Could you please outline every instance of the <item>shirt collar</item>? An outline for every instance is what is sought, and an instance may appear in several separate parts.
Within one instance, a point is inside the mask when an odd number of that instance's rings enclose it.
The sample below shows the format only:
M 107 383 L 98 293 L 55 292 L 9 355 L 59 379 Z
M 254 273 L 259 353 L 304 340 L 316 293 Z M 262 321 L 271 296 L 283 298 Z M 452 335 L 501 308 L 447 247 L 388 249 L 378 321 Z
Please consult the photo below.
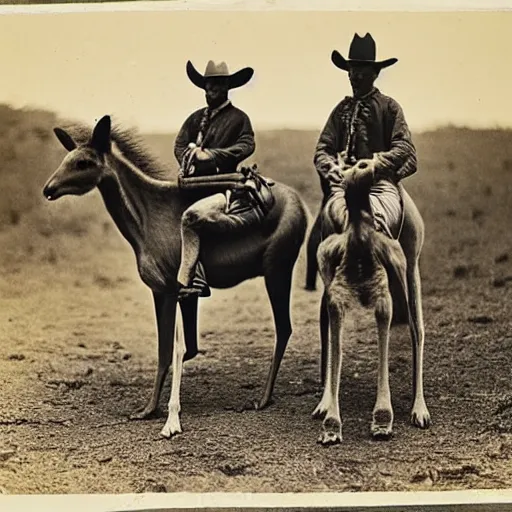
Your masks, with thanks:
M 369 92 L 362 96 L 358 97 L 353 96 L 355 100 L 360 101 L 365 100 L 377 93 L 380 91 L 374 86 Z
M 212 118 L 216 115 L 222 110 L 228 106 L 231 105 L 231 100 L 226 100 L 226 101 L 216 108 L 210 111 L 210 118 Z

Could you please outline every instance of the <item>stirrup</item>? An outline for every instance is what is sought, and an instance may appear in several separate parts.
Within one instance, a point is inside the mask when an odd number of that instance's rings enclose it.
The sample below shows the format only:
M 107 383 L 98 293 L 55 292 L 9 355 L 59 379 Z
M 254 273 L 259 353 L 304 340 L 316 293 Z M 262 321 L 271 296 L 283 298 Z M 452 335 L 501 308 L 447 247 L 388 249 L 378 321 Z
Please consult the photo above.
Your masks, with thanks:
M 184 286 L 179 289 L 178 294 L 178 301 L 195 295 L 202 298 L 211 297 L 211 292 L 210 288 L 206 285 L 202 286 L 194 286 L 193 284 L 190 286 Z

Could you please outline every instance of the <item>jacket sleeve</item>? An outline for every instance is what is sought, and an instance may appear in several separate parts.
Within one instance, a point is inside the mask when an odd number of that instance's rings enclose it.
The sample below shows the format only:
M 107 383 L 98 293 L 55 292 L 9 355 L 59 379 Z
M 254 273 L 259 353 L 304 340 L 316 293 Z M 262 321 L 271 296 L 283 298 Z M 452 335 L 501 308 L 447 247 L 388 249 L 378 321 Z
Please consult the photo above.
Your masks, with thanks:
M 188 144 L 191 142 L 196 142 L 192 138 L 192 127 L 196 113 L 192 113 L 186 120 L 182 126 L 175 140 L 174 149 L 174 154 L 177 161 L 180 167 L 182 163 L 183 157 L 188 148 Z
M 249 117 L 243 113 L 231 129 L 233 144 L 224 148 L 208 148 L 213 155 L 217 167 L 221 169 L 227 169 L 229 172 L 235 169 L 238 164 L 253 154 L 256 148 L 254 133 Z
M 338 154 L 341 150 L 342 132 L 343 129 L 338 112 L 339 106 L 338 104 L 332 111 L 319 137 L 316 147 L 313 161 L 317 172 L 319 174 L 321 181 L 325 181 L 331 185 L 340 185 L 343 181 L 340 165 L 338 159 Z
M 402 108 L 396 101 L 392 100 L 389 105 L 389 117 L 391 138 L 390 143 L 390 148 L 388 151 L 380 152 L 374 154 L 375 164 L 375 171 L 377 175 L 386 176 L 397 182 L 415 173 L 417 169 L 417 158 L 416 151 Z

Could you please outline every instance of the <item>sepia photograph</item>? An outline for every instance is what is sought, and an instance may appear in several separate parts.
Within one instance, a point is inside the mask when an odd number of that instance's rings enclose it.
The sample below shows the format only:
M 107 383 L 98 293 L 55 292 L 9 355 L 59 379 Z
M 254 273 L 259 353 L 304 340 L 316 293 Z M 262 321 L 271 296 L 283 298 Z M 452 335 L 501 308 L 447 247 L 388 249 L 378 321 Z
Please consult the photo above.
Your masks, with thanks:
M 161 508 L 213 506 L 197 499 L 186 506 L 174 494 L 241 493 L 294 496 L 299 507 L 327 506 L 329 498 L 347 495 L 346 506 L 359 496 L 414 495 L 494 491 L 510 504 L 488 510 L 510 510 L 512 478 L 512 105 L 509 99 L 512 69 L 508 63 L 512 39 L 512 11 L 420 11 L 163 8 L 138 9 L 134 1 L 130 9 L 10 9 L 0 12 L 3 79 L 0 89 L 0 371 L 0 498 L 33 495 L 158 496 Z M 386 503 L 368 498 L 365 511 Z M 272 501 L 260 510 L 278 510 L 278 501 Z

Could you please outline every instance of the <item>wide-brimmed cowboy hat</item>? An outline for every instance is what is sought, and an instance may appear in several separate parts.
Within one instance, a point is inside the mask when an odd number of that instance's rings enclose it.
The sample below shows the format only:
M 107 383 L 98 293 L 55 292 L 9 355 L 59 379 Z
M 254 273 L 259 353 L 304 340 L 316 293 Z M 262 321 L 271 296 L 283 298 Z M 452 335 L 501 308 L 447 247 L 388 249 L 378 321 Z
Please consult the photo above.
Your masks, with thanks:
M 335 66 L 348 72 L 350 64 L 369 64 L 378 69 L 386 68 L 394 64 L 399 60 L 396 58 L 390 58 L 380 61 L 376 61 L 376 45 L 372 36 L 368 32 L 364 37 L 360 37 L 357 33 L 354 36 L 350 46 L 348 59 L 346 59 L 336 50 L 333 51 L 331 55 L 331 59 Z
M 246 84 L 252 77 L 254 73 L 253 69 L 249 67 L 244 68 L 230 75 L 227 64 L 224 62 L 217 63 L 211 60 L 207 63 L 204 75 L 199 73 L 190 61 L 187 62 L 186 68 L 187 74 L 192 83 L 198 87 L 204 89 L 206 79 L 214 77 L 225 77 L 228 81 L 228 87 L 232 89 L 240 87 Z

